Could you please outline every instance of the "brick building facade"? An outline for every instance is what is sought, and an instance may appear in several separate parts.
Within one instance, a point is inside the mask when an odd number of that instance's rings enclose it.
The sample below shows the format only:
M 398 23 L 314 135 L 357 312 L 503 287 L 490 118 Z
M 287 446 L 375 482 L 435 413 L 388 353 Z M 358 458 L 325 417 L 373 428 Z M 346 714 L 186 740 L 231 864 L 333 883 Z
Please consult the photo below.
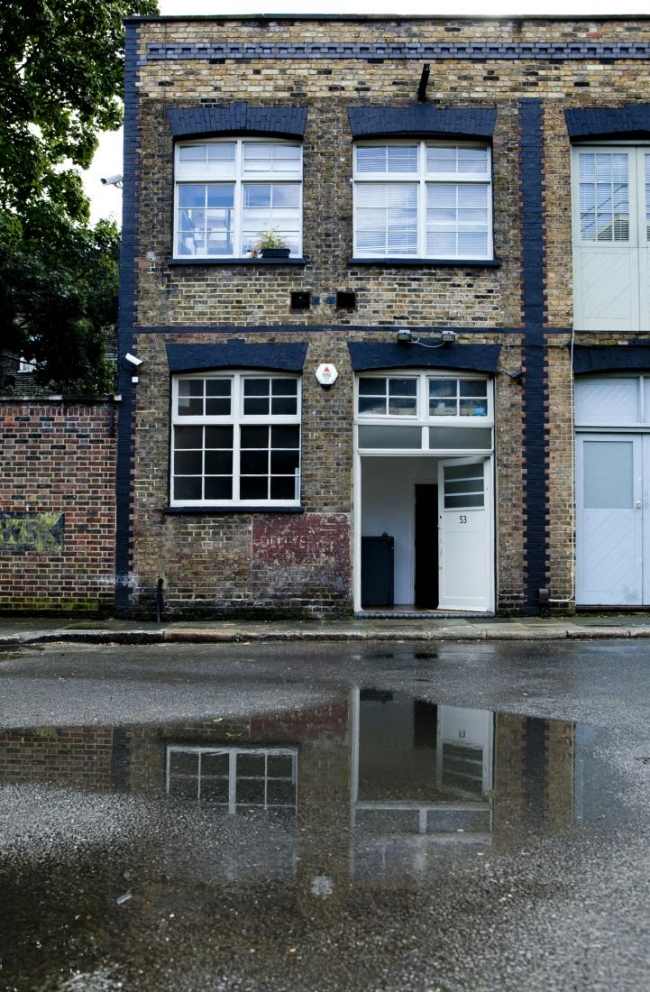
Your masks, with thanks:
M 255 17 L 132 18 L 127 21 L 124 210 L 118 362 L 121 394 L 115 494 L 117 608 L 124 613 L 148 612 L 161 582 L 168 614 L 333 616 L 379 610 L 521 613 L 595 606 L 645 606 L 650 600 L 650 499 L 650 402 L 646 402 L 649 334 L 650 183 L 649 20 L 640 17 L 467 19 L 271 15 Z M 262 247 L 269 230 L 280 239 L 273 258 Z

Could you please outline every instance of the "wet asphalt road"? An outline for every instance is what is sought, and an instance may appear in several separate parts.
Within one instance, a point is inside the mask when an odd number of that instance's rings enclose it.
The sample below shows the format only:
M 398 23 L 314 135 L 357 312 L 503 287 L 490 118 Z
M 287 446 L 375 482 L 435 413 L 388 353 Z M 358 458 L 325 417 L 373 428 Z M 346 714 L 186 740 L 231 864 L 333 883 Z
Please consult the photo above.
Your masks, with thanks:
M 37 652 L 0 653 L 0 989 L 67 992 L 249 990 L 442 990 L 448 992 L 650 989 L 650 646 L 642 642 L 500 644 L 257 645 L 109 648 L 51 647 Z M 231 770 L 205 777 L 204 787 L 241 789 L 232 753 L 267 750 L 267 789 L 277 788 L 288 805 L 281 817 L 234 814 L 194 800 L 194 753 L 208 745 Z M 292 793 L 280 765 L 291 751 L 297 768 Z M 445 726 L 469 737 L 445 746 Z M 170 746 L 182 752 L 176 776 L 167 756 Z M 463 808 L 452 828 L 435 817 Z M 351 826 L 351 790 L 363 801 Z M 420 830 L 404 818 L 418 806 Z M 280 769 L 272 783 L 271 759 Z

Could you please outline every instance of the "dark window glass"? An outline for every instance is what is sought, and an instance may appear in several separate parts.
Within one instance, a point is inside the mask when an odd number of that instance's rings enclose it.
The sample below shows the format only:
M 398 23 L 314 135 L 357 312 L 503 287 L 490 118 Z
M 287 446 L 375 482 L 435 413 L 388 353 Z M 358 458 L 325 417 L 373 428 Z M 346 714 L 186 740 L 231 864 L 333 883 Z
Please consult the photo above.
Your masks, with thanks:
M 222 379 L 214 379 L 210 380 L 206 380 L 206 396 L 230 397 L 231 391 L 231 384 L 230 380 Z
M 276 416 L 280 415 L 285 416 L 292 416 L 296 414 L 297 402 L 295 398 L 289 397 L 274 397 L 272 400 L 272 404 L 271 413 Z
M 360 396 L 358 403 L 359 414 L 368 414 L 383 415 L 386 413 L 386 401 L 384 396 L 373 397 L 371 396 Z
M 174 441 L 176 449 L 201 449 L 203 445 L 203 427 L 174 427 Z
M 296 485 L 293 477 L 271 477 L 271 499 L 285 499 L 287 500 L 296 498 Z
M 205 473 L 208 475 L 230 475 L 232 472 L 232 461 L 233 463 L 232 453 L 227 451 L 206 451 L 205 458 Z
M 202 477 L 175 477 L 174 482 L 174 498 L 178 500 L 200 500 L 202 497 Z
M 202 462 L 203 456 L 201 451 L 176 451 L 174 459 L 174 468 L 175 474 L 184 475 L 200 475 L 202 472 Z
M 244 414 L 248 416 L 265 416 L 269 414 L 269 398 L 244 398 Z
M 206 448 L 215 449 L 219 448 L 224 449 L 232 449 L 233 443 L 233 428 L 229 426 L 221 426 L 217 427 L 205 427 L 205 444 Z
M 272 382 L 272 396 L 297 396 L 297 380 L 293 379 L 274 379 Z
M 487 380 L 482 380 L 460 379 L 460 397 L 487 397 Z
M 300 430 L 298 426 L 290 427 L 273 426 L 271 430 L 272 444 L 272 448 L 286 448 L 295 449 L 299 448 L 300 442 Z
M 269 379 L 244 379 L 244 396 L 269 396 Z
M 386 378 L 376 378 L 362 377 L 359 381 L 359 392 L 360 396 L 370 396 L 385 395 L 386 391 Z
M 241 428 L 240 444 L 242 449 L 251 448 L 268 448 L 268 434 L 269 428 L 265 426 L 247 426 Z M 274 432 L 277 429 L 273 428 Z
M 206 398 L 206 415 L 213 416 L 229 416 L 231 411 L 229 398 Z
M 277 451 L 273 450 L 271 458 L 271 470 L 273 474 L 293 474 L 298 467 L 299 463 L 299 455 L 297 451 Z
M 241 456 L 241 471 L 242 475 L 256 475 L 268 472 L 268 451 L 242 451 Z
M 212 477 L 208 476 L 205 480 L 205 498 L 211 500 L 228 500 L 232 499 L 232 481 L 230 477 Z
M 408 396 L 415 397 L 417 394 L 417 380 L 413 379 L 393 378 L 389 380 L 389 394 L 392 396 Z
M 257 499 L 264 500 L 268 499 L 268 480 L 266 476 L 261 477 L 251 476 L 242 476 L 240 480 L 240 497 L 244 500 L 253 500 Z

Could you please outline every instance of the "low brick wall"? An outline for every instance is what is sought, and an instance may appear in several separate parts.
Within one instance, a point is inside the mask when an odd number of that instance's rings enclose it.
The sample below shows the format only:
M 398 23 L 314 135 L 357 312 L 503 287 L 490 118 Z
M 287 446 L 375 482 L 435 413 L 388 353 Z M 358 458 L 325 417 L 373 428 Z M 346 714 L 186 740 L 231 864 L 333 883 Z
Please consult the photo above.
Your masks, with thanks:
M 111 400 L 78 403 L 49 398 L 40 400 L 0 399 L 0 612 L 110 612 L 114 604 L 115 516 L 115 442 L 117 410 Z

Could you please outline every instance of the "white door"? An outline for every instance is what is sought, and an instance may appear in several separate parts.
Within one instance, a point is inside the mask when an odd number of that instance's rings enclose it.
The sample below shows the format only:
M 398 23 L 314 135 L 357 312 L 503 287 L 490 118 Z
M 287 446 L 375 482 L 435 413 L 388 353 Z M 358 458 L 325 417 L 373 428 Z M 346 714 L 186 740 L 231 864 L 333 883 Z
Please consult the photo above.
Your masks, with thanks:
M 638 177 L 639 157 L 637 149 L 621 147 L 613 148 L 591 147 L 574 149 L 573 192 L 573 245 L 576 329 L 585 330 L 634 330 L 647 325 L 640 315 L 639 245 L 641 200 Z
M 492 498 L 491 459 L 456 458 L 439 461 L 438 493 L 439 509 L 439 609 L 482 611 L 493 610 Z
M 644 448 L 648 449 L 647 441 L 642 435 L 624 434 L 579 434 L 577 438 L 576 477 L 577 496 L 576 545 L 576 600 L 578 605 L 641 605 L 649 600 L 644 596 L 643 501 L 643 474 Z

